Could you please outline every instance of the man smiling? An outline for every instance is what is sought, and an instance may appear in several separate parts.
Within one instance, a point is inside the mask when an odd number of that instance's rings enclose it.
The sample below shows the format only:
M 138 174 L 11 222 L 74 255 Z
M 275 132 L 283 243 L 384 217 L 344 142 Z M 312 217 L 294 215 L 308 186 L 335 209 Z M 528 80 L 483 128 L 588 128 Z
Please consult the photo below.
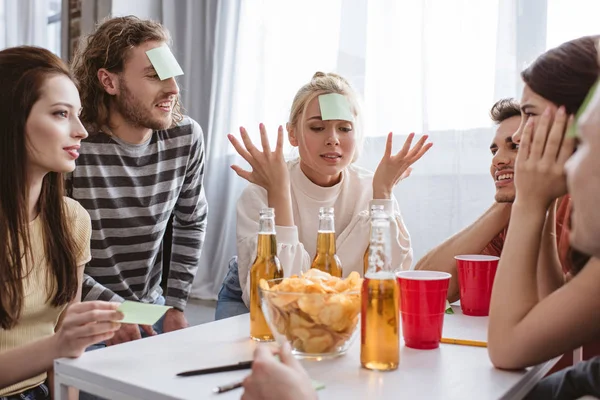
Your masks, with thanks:
M 521 121 L 521 110 L 518 103 L 512 99 L 501 99 L 493 105 L 490 115 L 497 127 L 490 148 L 492 159 L 490 170 L 496 189 L 494 202 L 490 208 L 472 224 L 450 238 L 427 253 L 417 264 L 415 269 L 422 270 L 431 270 L 447 272 L 452 274 L 448 294 L 448 300 L 452 302 L 459 299 L 459 287 L 457 275 L 456 263 L 454 256 L 461 254 L 479 254 L 501 256 L 511 212 L 511 206 L 515 199 L 515 188 L 513 182 L 515 162 L 519 145 L 513 142 L 513 135 L 519 128 Z M 565 216 L 568 211 L 568 201 L 563 201 L 558 206 L 556 213 L 556 225 L 557 241 L 565 240 L 562 233 Z M 561 257 L 561 261 L 565 260 L 567 256 Z
M 197 268 L 206 228 L 207 206 L 203 188 L 204 148 L 202 130 L 196 122 L 180 113 L 179 89 L 174 77 L 183 73 L 168 47 L 169 34 L 160 24 L 130 16 L 106 20 L 87 40 L 75 56 L 73 68 L 80 91 L 83 108 L 81 119 L 90 133 L 89 139 L 82 143 L 77 168 L 70 179 L 70 195 L 86 208 L 92 219 L 92 261 L 86 266 L 83 287 L 83 300 L 135 301 L 173 306 L 156 326 L 142 326 L 147 335 L 184 328 L 188 325 L 183 313 Z M 165 297 L 160 286 L 163 266 L 163 238 L 171 215 L 173 218 L 173 235 L 170 268 Z M 107 346 L 141 338 L 141 332 L 137 325 L 123 324 Z

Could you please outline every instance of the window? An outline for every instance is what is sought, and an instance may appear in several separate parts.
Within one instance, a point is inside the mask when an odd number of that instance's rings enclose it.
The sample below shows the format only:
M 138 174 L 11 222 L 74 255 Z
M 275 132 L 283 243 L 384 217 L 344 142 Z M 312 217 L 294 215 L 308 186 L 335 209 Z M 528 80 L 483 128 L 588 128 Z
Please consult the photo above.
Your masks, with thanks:
M 48 6 L 48 20 L 47 24 L 48 36 L 48 41 L 47 48 L 59 56 L 61 56 L 61 44 L 62 38 L 61 31 L 62 27 L 61 18 L 62 13 L 61 6 L 62 0 L 47 0 Z
M 564 42 L 583 36 L 600 34 L 600 25 L 597 18 L 600 14 L 600 2 L 596 1 L 582 0 L 548 0 L 547 40 L 545 48 L 549 49 L 557 46 Z
M 335 71 L 338 61 L 337 53 L 339 40 L 341 0 L 307 0 L 299 1 L 262 0 L 242 2 L 240 26 L 238 36 L 233 115 L 230 133 L 239 136 L 238 127 L 243 124 L 256 144 L 260 141 L 258 126 L 260 122 L 265 124 L 272 143 L 275 141 L 278 125 L 286 125 L 295 92 L 304 84 L 307 83 L 316 71 L 330 72 Z
M 4 48 L 21 45 L 32 45 L 44 47 L 60 56 L 61 48 L 61 16 L 62 0 L 0 0 L 0 48 Z
M 488 114 L 491 105 L 501 97 L 520 97 L 522 84 L 519 73 L 542 52 L 563 42 L 585 35 L 600 33 L 597 17 L 600 13 L 600 1 L 580 0 L 550 0 L 533 3 L 528 0 L 339 0 L 331 1 L 311 0 L 288 2 L 273 0 L 258 0 L 249 4 L 243 1 L 238 38 L 236 76 L 231 132 L 235 134 L 238 126 L 244 124 L 255 142 L 259 140 L 257 124 L 265 122 L 271 141 L 275 138 L 277 125 L 286 123 L 294 94 L 317 70 L 340 73 L 350 81 L 363 101 L 363 117 L 366 137 L 384 136 L 391 131 L 402 136 L 409 133 L 459 133 L 493 126 Z

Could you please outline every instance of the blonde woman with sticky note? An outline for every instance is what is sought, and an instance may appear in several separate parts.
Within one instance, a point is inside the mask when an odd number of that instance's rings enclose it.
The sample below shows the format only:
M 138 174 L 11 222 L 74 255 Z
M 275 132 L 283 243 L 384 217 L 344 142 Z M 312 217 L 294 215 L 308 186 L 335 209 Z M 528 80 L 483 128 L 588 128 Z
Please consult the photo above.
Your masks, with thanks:
M 410 237 L 392 190 L 399 181 L 410 174 L 410 166 L 425 154 L 431 146 L 425 135 L 412 147 L 413 133 L 409 137 L 398 154 L 392 154 L 392 134 L 389 135 L 383 157 L 375 174 L 354 165 L 359 153 L 362 136 L 359 105 L 354 91 L 346 80 L 339 75 L 317 72 L 310 81 L 298 91 L 291 106 L 291 112 L 286 127 L 290 144 L 298 148 L 299 158 L 286 162 L 283 155 L 284 128 L 280 125 L 276 144 L 272 147 L 267 138 L 266 126 L 260 124 L 261 146 L 257 147 L 251 141 L 245 127 L 240 129 L 241 141 L 229 134 L 229 139 L 236 150 L 253 168 L 249 171 L 235 165 L 231 168 L 241 177 L 251 182 L 240 197 L 237 207 L 237 263 L 233 259 L 219 296 L 216 319 L 247 312 L 249 303 L 249 270 L 256 254 L 259 209 L 266 207 L 274 207 L 277 241 L 277 252 L 286 277 L 309 269 L 316 250 L 319 207 L 333 207 L 335 211 L 335 228 L 337 252 L 342 264 L 344 277 L 353 271 L 363 272 L 363 256 L 369 240 L 369 210 L 371 205 L 379 203 L 392 218 L 392 255 L 394 265 L 400 269 L 409 269 L 412 259 Z

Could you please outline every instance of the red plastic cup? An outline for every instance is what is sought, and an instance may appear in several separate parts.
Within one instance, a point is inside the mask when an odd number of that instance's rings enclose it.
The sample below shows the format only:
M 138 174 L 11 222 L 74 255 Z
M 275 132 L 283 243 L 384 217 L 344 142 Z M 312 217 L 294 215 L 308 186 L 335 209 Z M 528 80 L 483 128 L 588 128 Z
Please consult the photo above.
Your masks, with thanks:
M 457 264 L 460 292 L 460 302 L 462 311 L 465 315 L 474 316 L 488 316 L 493 284 L 499 260 L 499 257 L 483 255 L 460 255 L 455 257 Z
M 400 303 L 403 335 L 406 346 L 417 349 L 433 349 L 438 348 L 442 334 L 444 316 L 447 293 L 451 275 L 447 273 L 434 271 L 402 271 L 395 273 L 400 287 Z

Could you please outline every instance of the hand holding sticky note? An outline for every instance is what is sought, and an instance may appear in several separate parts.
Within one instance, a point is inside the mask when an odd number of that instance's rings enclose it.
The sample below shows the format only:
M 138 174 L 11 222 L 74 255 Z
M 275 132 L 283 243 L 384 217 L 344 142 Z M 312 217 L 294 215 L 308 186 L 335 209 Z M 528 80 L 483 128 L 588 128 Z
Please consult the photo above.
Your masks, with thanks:
M 153 325 L 165 314 L 168 309 L 173 308 L 169 306 L 150 304 L 132 301 L 126 301 L 121 304 L 117 310 L 124 314 L 124 318 L 117 322 L 124 323 L 146 325 Z
M 184 74 L 183 71 L 167 45 L 165 45 L 146 51 L 146 53 L 158 75 L 161 80 L 163 80 Z

